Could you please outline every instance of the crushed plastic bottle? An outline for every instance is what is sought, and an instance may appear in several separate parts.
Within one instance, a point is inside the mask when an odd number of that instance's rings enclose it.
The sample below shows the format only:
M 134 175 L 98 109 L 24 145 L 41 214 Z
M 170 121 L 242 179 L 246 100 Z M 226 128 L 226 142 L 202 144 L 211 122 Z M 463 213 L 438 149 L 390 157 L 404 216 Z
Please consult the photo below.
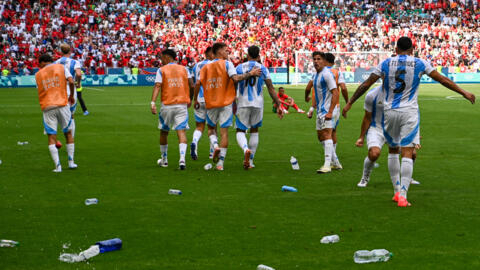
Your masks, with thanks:
M 59 256 L 59 260 L 64 262 L 71 263 L 85 261 L 93 257 L 98 255 L 100 253 L 100 249 L 99 245 L 93 245 L 88 248 L 88 249 L 83 251 L 78 254 L 64 253 Z
M 19 242 L 11 240 L 7 240 L 4 239 L 0 240 L 0 247 L 15 247 L 19 246 Z
M 282 185 L 282 191 L 285 192 L 297 192 L 297 189 L 293 187 L 284 185 L 283 187 Z
M 209 170 L 213 168 L 213 165 L 211 163 L 207 163 L 204 167 L 204 170 Z
M 98 199 L 96 198 L 90 198 L 85 200 L 85 205 L 88 205 L 86 206 L 94 204 L 98 204 Z
M 261 264 L 257 266 L 257 270 L 275 270 L 274 268 Z
M 323 244 L 335 243 L 339 242 L 340 239 L 338 235 L 327 235 L 329 236 L 325 236 L 319 241 Z
M 120 250 L 122 247 L 122 240 L 119 238 L 114 238 L 112 239 L 100 241 L 95 244 L 99 246 L 99 252 L 102 253 L 108 252 L 111 251 Z
M 297 159 L 295 157 L 291 156 L 290 162 L 292 166 L 293 171 L 294 170 L 298 170 L 300 169 Z
M 182 191 L 180 190 L 173 189 L 169 189 L 168 194 L 173 195 L 181 195 L 182 193 Z
M 27 145 L 30 143 L 27 141 L 23 142 L 21 141 L 17 141 L 17 145 Z
M 375 249 L 370 251 L 366 250 L 359 250 L 354 253 L 354 262 L 360 264 L 370 263 L 375 262 L 385 262 L 389 260 L 393 255 L 394 254 L 385 249 Z

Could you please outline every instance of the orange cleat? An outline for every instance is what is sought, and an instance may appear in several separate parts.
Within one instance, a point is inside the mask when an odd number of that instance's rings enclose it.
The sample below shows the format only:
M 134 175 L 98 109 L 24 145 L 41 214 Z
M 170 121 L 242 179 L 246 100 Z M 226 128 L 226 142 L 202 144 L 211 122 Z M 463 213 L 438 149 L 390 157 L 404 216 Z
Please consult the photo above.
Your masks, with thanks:
M 248 170 L 250 167 L 250 162 L 251 150 L 247 149 L 245 152 L 244 157 L 244 161 L 243 166 L 245 170 Z
M 401 196 L 399 196 L 398 201 L 398 206 L 401 207 L 408 207 L 412 205 L 407 201 L 407 199 L 405 197 Z
M 394 202 L 398 202 L 400 194 L 400 192 L 396 192 L 394 196 L 393 198 L 392 196 L 392 201 Z
M 215 148 L 214 151 L 212 159 L 213 162 L 216 163 L 219 161 L 220 149 L 221 148 Z

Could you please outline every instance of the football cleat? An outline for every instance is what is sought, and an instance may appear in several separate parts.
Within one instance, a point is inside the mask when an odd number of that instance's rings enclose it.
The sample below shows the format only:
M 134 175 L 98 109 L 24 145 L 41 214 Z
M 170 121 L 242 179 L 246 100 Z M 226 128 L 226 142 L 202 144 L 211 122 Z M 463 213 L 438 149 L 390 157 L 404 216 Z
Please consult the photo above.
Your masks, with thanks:
M 89 114 L 88 110 L 87 112 L 86 110 L 83 114 L 84 116 L 88 116 Z
M 215 148 L 214 151 L 212 159 L 214 163 L 217 163 L 219 161 L 220 149 L 221 148 Z
M 163 158 L 157 160 L 157 164 L 161 167 L 168 167 L 168 160 Z
M 197 152 L 196 149 L 196 145 L 195 143 L 191 143 L 190 152 L 192 160 L 197 160 L 198 158 Z
M 223 171 L 224 169 L 223 165 L 216 165 L 215 169 L 219 171 Z
M 343 167 L 339 161 L 338 159 L 336 160 L 333 162 L 332 161 L 331 169 L 336 170 L 342 170 L 343 168 Z
M 393 196 L 392 201 L 397 202 L 399 201 L 400 193 L 401 192 L 397 192 L 394 194 L 394 198 Z
M 250 159 L 250 168 L 255 168 L 255 166 L 253 162 L 253 159 Z
M 405 197 L 401 196 L 399 196 L 398 200 L 398 204 L 396 204 L 400 207 L 408 207 L 412 205 L 407 201 L 407 199 Z
M 78 167 L 78 165 L 72 162 L 73 163 L 69 163 L 68 167 L 70 168 L 68 169 L 77 169 Z
M 245 170 L 248 170 L 250 167 L 250 162 L 251 150 L 247 149 L 245 152 L 244 157 L 244 161 L 243 166 Z
M 181 170 L 185 170 L 186 169 L 186 165 L 185 161 L 181 160 L 180 162 L 179 160 L 179 169 Z
M 301 109 L 300 109 L 296 112 L 301 113 L 303 113 L 301 114 L 305 113 L 305 111 Z
M 411 184 L 418 185 L 420 185 L 420 182 L 413 179 L 411 180 Z
M 331 167 L 329 166 L 322 166 L 321 168 L 317 170 L 317 173 L 321 174 L 324 173 L 330 173 L 331 171 Z
M 369 181 L 369 180 L 362 178 L 358 184 L 357 183 L 357 187 L 359 187 L 363 188 L 367 186 Z
M 61 165 L 57 165 L 55 169 L 52 171 L 56 173 L 62 172 L 62 168 Z

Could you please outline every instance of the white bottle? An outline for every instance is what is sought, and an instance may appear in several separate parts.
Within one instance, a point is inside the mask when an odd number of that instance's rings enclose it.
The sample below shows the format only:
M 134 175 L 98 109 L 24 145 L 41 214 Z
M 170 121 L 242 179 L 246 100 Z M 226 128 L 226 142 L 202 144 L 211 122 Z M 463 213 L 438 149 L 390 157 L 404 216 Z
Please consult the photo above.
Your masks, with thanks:
M 257 270 L 275 270 L 274 268 L 261 264 L 257 266 Z
M 204 167 L 204 170 L 208 170 L 212 169 L 213 165 L 211 163 L 207 163 Z
M 330 236 L 325 236 L 319 241 L 323 244 L 335 243 L 339 242 L 340 239 L 338 235 L 328 235 Z
M 98 199 L 96 198 L 90 198 L 85 200 L 85 205 L 88 205 L 86 206 L 94 204 L 98 204 Z
M 375 249 L 371 251 L 365 250 L 359 250 L 355 252 L 354 257 L 354 262 L 357 263 L 361 264 L 375 262 L 386 262 L 394 255 L 385 249 Z
M 173 195 L 181 195 L 182 193 L 182 191 L 181 190 L 171 189 L 168 191 L 168 194 Z
M 291 156 L 290 162 L 292 166 L 293 171 L 294 170 L 298 170 L 300 169 L 297 159 L 295 157 Z

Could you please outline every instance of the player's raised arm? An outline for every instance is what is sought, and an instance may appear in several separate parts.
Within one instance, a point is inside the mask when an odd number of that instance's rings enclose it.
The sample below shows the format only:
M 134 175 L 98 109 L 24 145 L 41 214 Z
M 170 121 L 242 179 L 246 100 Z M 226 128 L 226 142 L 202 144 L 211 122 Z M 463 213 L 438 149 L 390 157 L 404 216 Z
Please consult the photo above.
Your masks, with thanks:
M 271 79 L 266 79 L 265 82 L 268 91 L 270 96 L 277 106 L 277 108 L 282 108 L 281 107 L 281 102 L 275 90 Z M 283 110 L 279 109 L 277 111 L 277 113 L 279 118 L 282 118 L 283 116 Z
M 347 117 L 347 113 L 350 109 L 354 102 L 366 92 L 380 77 L 381 76 L 374 73 L 372 73 L 367 80 L 366 80 L 361 84 L 358 87 L 355 92 L 345 106 L 342 112 L 342 114 L 346 119 Z
M 311 100 L 310 96 L 311 90 L 313 87 L 313 82 L 314 81 L 310 80 L 307 85 L 305 89 L 305 101 L 308 102 Z
M 473 105 L 475 102 L 475 96 L 474 94 L 462 89 L 455 83 L 447 77 L 441 75 L 438 71 L 434 70 L 428 75 L 430 77 L 441 84 L 445 87 L 461 95 L 466 99 L 470 101 Z
M 245 80 L 253 76 L 257 76 L 257 77 L 261 75 L 261 69 L 256 67 L 250 71 L 246 73 L 242 74 L 236 74 L 231 76 L 231 77 L 235 83 L 237 83 L 241 81 Z

